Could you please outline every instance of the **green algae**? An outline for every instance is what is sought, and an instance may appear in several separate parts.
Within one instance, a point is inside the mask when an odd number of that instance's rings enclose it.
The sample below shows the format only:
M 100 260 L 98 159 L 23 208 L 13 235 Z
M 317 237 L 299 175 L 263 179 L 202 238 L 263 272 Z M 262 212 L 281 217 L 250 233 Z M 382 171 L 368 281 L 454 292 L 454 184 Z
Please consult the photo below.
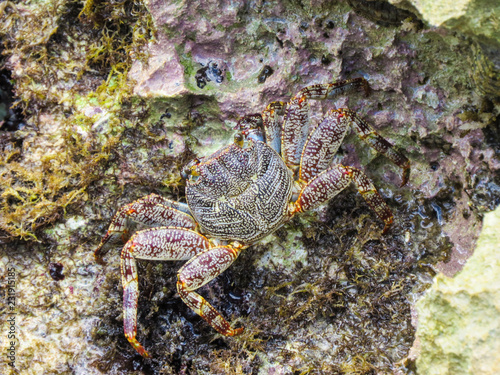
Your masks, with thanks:
M 110 151 L 117 142 L 128 120 L 123 119 L 132 88 L 127 76 L 134 55 L 135 59 L 147 59 L 140 49 L 152 36 L 151 18 L 141 3 L 129 1 L 118 4 L 104 1 L 87 1 L 83 5 L 78 1 L 29 1 L 21 6 L 29 9 L 29 17 L 19 17 L 18 5 L 8 2 L 4 3 L 1 14 L 4 25 L 1 34 L 4 44 L 4 55 L 22 59 L 21 65 L 7 59 L 3 65 L 14 69 L 18 102 L 14 105 L 22 107 L 29 126 L 16 133 L 16 141 L 4 146 L 9 152 L 3 154 L 0 163 L 0 182 L 2 189 L 0 196 L 1 217 L 0 226 L 4 238 L 36 239 L 38 230 L 61 217 L 68 205 L 83 202 L 88 198 L 86 188 L 103 174 L 103 168 L 109 159 Z M 59 147 L 35 161 L 29 162 L 30 142 L 45 142 L 38 134 L 44 131 L 40 114 L 42 113 L 51 113 L 51 122 L 62 124 L 45 138 Z M 99 116 L 87 116 L 84 111 L 87 106 L 96 106 L 107 112 L 107 118 L 96 137 L 89 135 Z

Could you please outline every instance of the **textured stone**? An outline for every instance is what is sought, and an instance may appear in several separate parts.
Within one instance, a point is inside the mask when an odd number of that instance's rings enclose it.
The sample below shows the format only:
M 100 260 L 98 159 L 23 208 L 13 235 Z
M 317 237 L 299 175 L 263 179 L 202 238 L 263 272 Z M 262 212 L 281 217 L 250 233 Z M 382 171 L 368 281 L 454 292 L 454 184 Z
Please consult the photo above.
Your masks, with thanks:
M 31 113 L 19 153 L 6 158 L 1 173 L 28 203 L 52 204 L 50 195 L 34 190 L 39 185 L 19 183 L 24 175 L 11 168 L 19 163 L 43 165 L 39 186 L 60 170 L 92 165 L 80 183 L 80 168 L 72 175 L 58 177 L 61 194 L 77 184 L 79 195 L 69 197 L 62 210 L 40 229 L 30 227 L 46 217 L 46 210 L 20 223 L 37 233 L 40 241 L 1 246 L 0 284 L 3 288 L 5 267 L 17 267 L 19 332 L 18 369 L 22 374 L 125 373 L 207 374 L 276 373 L 354 373 L 389 372 L 398 367 L 413 342 L 410 303 L 428 286 L 434 265 L 452 252 L 450 262 L 439 264 L 449 275 L 459 270 L 473 251 L 481 225 L 481 213 L 492 209 L 500 200 L 498 123 L 500 104 L 473 91 L 470 78 L 472 52 L 468 41 L 445 28 L 425 28 L 405 19 L 399 25 L 384 26 L 349 7 L 348 2 L 312 1 L 145 1 L 157 31 L 146 52 L 122 45 L 97 61 L 84 53 L 117 44 L 116 37 L 93 27 L 93 22 L 114 16 L 122 20 L 122 2 L 108 0 L 84 2 L 98 13 L 84 23 L 82 3 L 64 0 L 45 1 L 61 14 L 44 38 L 19 38 L 19 26 L 31 30 L 37 21 L 45 27 L 50 12 L 34 12 L 30 9 L 41 2 L 3 2 L 12 26 L 5 41 L 19 41 L 18 53 L 6 51 L 19 97 Z M 313 125 L 332 107 L 349 107 L 365 118 L 378 132 L 403 150 L 413 162 L 409 185 L 400 188 L 399 169 L 370 150 L 356 135 L 348 134 L 335 161 L 363 169 L 371 177 L 394 212 L 395 224 L 385 236 L 380 234 L 382 226 L 355 189 L 349 189 L 316 212 L 303 215 L 260 244 L 251 247 L 223 274 L 200 291 L 236 326 L 246 326 L 244 337 L 223 338 L 181 303 L 174 290 L 179 262 L 139 262 L 140 298 L 138 337 L 154 357 L 148 362 L 140 358 L 124 337 L 118 248 L 106 255 L 107 267 L 97 266 L 92 254 L 117 208 L 153 191 L 171 199 L 185 199 L 180 171 L 189 159 L 206 155 L 231 142 L 236 122 L 243 115 L 262 111 L 270 101 L 286 100 L 307 85 L 357 77 L 367 78 L 372 88 L 371 96 L 355 93 L 310 105 Z M 123 51 L 136 58 L 130 71 L 116 66 L 108 66 Z M 49 262 L 63 263 L 65 279 L 57 282 L 49 277 Z M 19 199 L 5 190 L 3 208 L 16 207 Z M 130 79 L 135 96 L 122 92 L 126 73 Z M 64 158 L 53 159 L 69 147 L 79 152 Z M 274 71 L 263 80 L 260 73 L 268 66 Z M 123 22 L 105 30 L 137 26 Z M 101 35 L 112 38 L 107 45 Z
M 441 1 L 427 0 L 410 0 L 409 2 L 416 8 L 424 20 L 428 22 L 430 25 L 449 28 L 481 39 L 486 38 L 495 40 L 500 44 L 500 3 L 495 0 L 445 0 Z M 408 1 L 396 0 L 389 0 L 392 4 L 399 5 Z
M 441 27 L 456 31 L 471 38 L 474 57 L 470 59 L 473 66 L 471 76 L 479 92 L 493 97 L 500 96 L 500 3 L 495 0 L 460 0 L 456 1 L 450 0 L 439 1 L 427 0 L 410 0 L 410 2 L 420 14 L 421 18 L 432 26 Z M 390 2 L 399 6 L 407 5 L 406 0 L 389 0 Z
M 441 274 L 436 277 L 433 285 L 417 304 L 419 316 L 417 335 L 420 340 L 421 353 L 416 362 L 419 374 L 472 374 L 491 375 L 500 373 L 500 259 L 498 255 L 500 240 L 500 207 L 494 211 L 485 215 L 483 228 L 476 250 L 461 272 L 451 279 Z

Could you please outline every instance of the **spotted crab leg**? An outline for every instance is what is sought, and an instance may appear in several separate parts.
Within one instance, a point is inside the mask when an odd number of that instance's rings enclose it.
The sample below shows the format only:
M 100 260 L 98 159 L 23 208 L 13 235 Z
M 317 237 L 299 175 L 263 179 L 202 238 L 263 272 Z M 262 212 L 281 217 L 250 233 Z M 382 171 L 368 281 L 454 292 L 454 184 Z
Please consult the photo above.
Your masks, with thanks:
M 353 127 L 359 137 L 367 144 L 378 152 L 384 155 L 396 165 L 403 169 L 401 186 L 404 186 L 408 181 L 410 173 L 410 162 L 403 154 L 396 150 L 394 146 L 376 132 L 375 129 L 353 111 L 346 109 L 340 109 L 339 113 L 348 118 L 349 125 Z
M 121 253 L 121 273 L 123 289 L 124 333 L 128 340 L 138 353 L 145 357 L 149 356 L 145 349 L 136 339 L 137 327 L 137 307 L 139 291 L 136 259 L 161 260 L 187 260 L 204 251 L 210 248 L 209 240 L 201 235 L 191 230 L 182 228 L 170 228 L 160 227 L 158 228 L 152 228 L 136 232 L 124 246 Z
M 107 251 L 105 245 L 119 236 L 125 243 L 128 236 L 127 223 L 128 219 L 148 225 L 156 225 L 178 227 L 190 229 L 196 229 L 196 223 L 193 217 L 189 213 L 189 209 L 187 205 L 179 202 L 172 201 L 155 194 L 150 194 L 120 208 L 114 216 L 107 231 L 94 253 L 97 262 L 101 264 L 104 263 L 102 258 Z
M 302 190 L 292 209 L 292 214 L 309 210 L 331 199 L 348 186 L 352 182 L 354 182 L 358 190 L 370 207 L 385 224 L 384 233 L 388 230 L 393 221 L 393 215 L 390 209 L 382 198 L 369 178 L 361 171 L 354 167 L 339 165 L 333 165 L 311 180 Z
M 405 185 L 408 180 L 410 171 L 410 163 L 408 159 L 394 148 L 388 141 L 383 138 L 367 123 L 354 112 L 348 109 L 336 109 L 330 111 L 327 115 L 310 133 L 302 153 L 299 175 L 301 181 L 308 182 L 328 167 L 342 142 L 349 126 L 353 127 L 359 137 L 371 147 L 380 153 L 384 155 L 395 164 L 403 169 L 402 185 Z
M 232 329 L 230 325 L 217 310 L 210 305 L 205 299 L 194 291 L 207 283 L 219 275 L 229 267 L 236 259 L 243 247 L 241 246 L 218 246 L 210 249 L 204 252 L 199 254 L 190 260 L 179 270 L 178 277 L 177 287 L 179 295 L 186 304 L 220 333 L 226 336 L 235 336 L 243 333 L 243 328 Z
M 309 111 L 308 100 L 312 99 L 316 100 L 330 98 L 340 94 L 360 87 L 364 89 L 367 94 L 369 91 L 369 86 L 367 81 L 361 77 L 355 79 L 342 81 L 326 84 L 319 84 L 306 87 L 299 91 L 291 100 L 288 104 L 286 109 L 282 132 L 281 144 L 282 156 L 288 166 L 293 168 L 299 166 L 302 151 L 307 138 L 309 127 Z
M 284 114 L 286 103 L 277 101 L 269 104 L 266 108 L 262 113 L 263 124 L 265 135 L 266 143 L 271 147 L 279 154 L 281 153 L 281 125 L 279 121 L 278 122 L 278 117 Z

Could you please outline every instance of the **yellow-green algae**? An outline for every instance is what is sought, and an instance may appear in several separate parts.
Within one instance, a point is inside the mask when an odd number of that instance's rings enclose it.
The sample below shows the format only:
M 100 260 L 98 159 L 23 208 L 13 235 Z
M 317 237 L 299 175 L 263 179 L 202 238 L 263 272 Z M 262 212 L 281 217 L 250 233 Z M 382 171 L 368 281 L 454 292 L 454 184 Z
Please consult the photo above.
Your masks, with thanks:
M 418 373 L 427 375 L 452 374 L 462 375 L 469 374 L 493 375 L 500 373 L 500 259 L 499 255 L 500 235 L 500 207 L 494 211 L 484 215 L 483 228 L 473 255 L 468 261 L 462 271 L 452 278 L 447 277 L 441 274 L 437 275 L 432 286 L 417 304 L 418 322 L 417 336 L 419 340 L 420 354 L 417 360 Z
M 483 94 L 495 97 L 500 97 L 500 3 L 496 0 L 444 0 L 440 1 L 428 0 L 412 0 L 408 2 L 400 0 L 388 0 L 394 4 L 413 7 L 429 25 L 447 28 L 468 36 L 475 42 L 472 48 L 474 52 L 474 56 L 471 62 L 473 66 L 471 77 L 475 83 L 477 90 Z
M 133 59 L 146 59 L 140 48 L 152 37 L 150 17 L 140 2 L 128 1 L 123 2 L 51 0 L 47 1 L 3 2 L 0 8 L 2 26 L 0 33 L 4 46 L 3 55 L 10 57 L 3 63 L 12 71 L 16 84 L 17 105 L 23 108 L 28 126 L 18 131 L 2 145 L 0 160 L 0 224 L 1 236 L 4 240 L 16 238 L 35 239 L 37 229 L 60 218 L 69 204 L 86 201 L 86 188 L 103 173 L 103 168 L 128 121 L 126 114 L 132 86 L 127 80 L 127 74 Z M 89 131 L 99 116 L 86 115 L 85 110 L 90 106 L 98 107 L 107 114 L 106 126 L 100 128 L 98 135 Z

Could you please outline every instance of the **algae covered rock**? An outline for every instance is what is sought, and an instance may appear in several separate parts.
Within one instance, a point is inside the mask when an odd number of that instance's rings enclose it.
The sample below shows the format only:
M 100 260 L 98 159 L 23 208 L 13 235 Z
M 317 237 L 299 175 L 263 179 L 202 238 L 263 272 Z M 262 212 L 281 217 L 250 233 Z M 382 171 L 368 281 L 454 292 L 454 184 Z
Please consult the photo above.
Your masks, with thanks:
M 452 279 L 438 274 L 432 287 L 417 304 L 419 315 L 419 326 L 416 333 L 421 342 L 421 353 L 416 365 L 420 374 L 500 374 L 500 259 L 498 255 L 500 239 L 500 209 L 498 208 L 493 212 L 486 214 L 484 220 L 484 227 L 474 254 L 469 260 L 462 271 Z
M 423 26 L 403 12 L 377 3 L 377 12 L 365 11 L 369 1 L 242 1 L 102 0 L 98 1 L 48 0 L 1 3 L 0 8 L 1 37 L 4 42 L 4 67 L 8 69 L 25 126 L 17 132 L 4 124 L 0 132 L 0 291 L 8 281 L 5 269 L 16 268 L 18 342 L 14 374 L 334 374 L 413 373 L 402 364 L 414 340 L 413 303 L 431 284 L 435 265 L 449 275 L 460 269 L 475 247 L 484 212 L 500 204 L 500 101 L 484 94 L 494 89 L 474 90 L 470 79 L 471 63 L 478 55 L 468 39 L 449 29 Z M 140 299 L 138 317 L 138 338 L 153 356 L 142 359 L 124 337 L 119 247 L 108 253 L 106 266 L 97 265 L 92 254 L 118 207 L 151 193 L 184 202 L 186 188 L 180 172 L 189 160 L 208 155 L 232 141 L 239 117 L 260 112 L 272 101 L 287 101 L 304 86 L 359 77 L 369 80 L 372 91 L 369 97 L 357 92 L 331 100 L 311 103 L 311 126 L 317 123 L 330 109 L 350 107 L 410 157 L 413 169 L 408 185 L 400 188 L 399 170 L 352 134 L 347 135 L 335 161 L 365 170 L 395 214 L 395 223 L 387 234 L 353 186 L 323 207 L 298 218 L 267 239 L 246 250 L 226 272 L 199 290 L 235 327 L 246 326 L 245 334 L 236 338 L 222 337 L 179 300 L 175 285 L 180 262 L 139 262 Z M 478 77 L 487 77 L 496 70 L 489 44 L 480 50 Z M 0 353 L 7 351 L 6 342 L 0 340 Z M 419 17 L 417 8 L 404 8 Z M 0 360 L 0 374 L 8 373 Z
M 500 3 L 495 0 L 462 0 L 454 1 L 448 0 L 444 1 L 424 0 L 411 0 L 410 2 L 418 11 L 424 20 L 434 26 L 441 26 L 455 30 L 473 36 L 494 39 L 500 43 L 500 33 L 498 32 L 500 25 Z M 394 4 L 405 3 L 400 0 L 391 0 L 390 2 Z
M 432 26 L 447 28 L 467 36 L 474 42 L 472 63 L 473 67 L 471 76 L 479 92 L 483 94 L 500 97 L 500 3 L 495 0 L 461 0 L 455 1 L 447 0 L 443 1 L 425 0 L 410 0 L 412 10 L 416 10 L 425 22 Z M 389 0 L 397 6 L 405 6 L 407 1 L 397 0 Z M 368 0 L 368 4 L 373 2 Z

